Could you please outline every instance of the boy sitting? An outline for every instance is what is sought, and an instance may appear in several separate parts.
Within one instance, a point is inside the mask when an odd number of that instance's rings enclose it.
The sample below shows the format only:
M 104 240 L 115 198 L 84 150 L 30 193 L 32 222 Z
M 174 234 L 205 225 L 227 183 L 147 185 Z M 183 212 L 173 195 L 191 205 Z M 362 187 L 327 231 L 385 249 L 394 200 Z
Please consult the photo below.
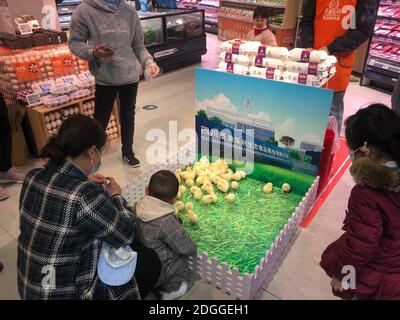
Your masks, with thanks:
M 136 214 L 138 219 L 137 234 L 137 240 L 147 247 L 156 251 L 161 261 L 161 274 L 156 286 L 161 288 L 161 296 L 162 300 L 173 300 L 182 296 L 187 292 L 189 279 L 191 274 L 188 265 L 189 256 L 195 256 L 197 252 L 196 245 L 190 237 L 186 234 L 182 225 L 175 213 L 175 208 L 171 205 L 176 201 L 179 187 L 179 183 L 175 175 L 169 171 L 159 171 L 151 177 L 148 188 L 146 190 L 146 196 L 137 203 L 136 208 Z

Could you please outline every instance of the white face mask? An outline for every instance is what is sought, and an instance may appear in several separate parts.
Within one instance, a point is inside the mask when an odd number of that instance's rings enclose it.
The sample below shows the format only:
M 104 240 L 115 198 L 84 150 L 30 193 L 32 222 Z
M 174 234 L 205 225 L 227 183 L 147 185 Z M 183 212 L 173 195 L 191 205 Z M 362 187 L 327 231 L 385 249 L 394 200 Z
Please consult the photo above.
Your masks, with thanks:
M 355 150 L 349 150 L 349 155 L 351 159 L 351 161 L 354 161 L 356 154 L 362 147 L 367 147 L 368 143 L 367 145 L 367 142 L 364 142 L 363 146 L 358 148 Z
M 97 172 L 100 168 L 101 160 L 100 160 L 99 165 L 95 167 L 92 159 L 90 159 L 92 167 L 92 168 L 88 175 L 91 175 Z M 95 149 L 98 154 L 100 158 L 101 159 L 102 158 L 101 154 L 95 146 Z

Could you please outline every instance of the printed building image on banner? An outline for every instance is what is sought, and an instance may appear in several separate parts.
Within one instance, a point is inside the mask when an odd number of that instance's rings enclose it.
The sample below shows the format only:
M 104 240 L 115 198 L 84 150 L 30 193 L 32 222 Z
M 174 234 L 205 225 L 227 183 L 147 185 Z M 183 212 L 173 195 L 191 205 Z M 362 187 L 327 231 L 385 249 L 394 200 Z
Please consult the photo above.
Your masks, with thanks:
M 274 182 L 291 181 L 299 193 L 305 193 L 317 175 L 333 92 L 329 90 L 307 86 L 245 76 L 204 69 L 196 69 L 196 125 L 198 154 L 234 160 L 233 166 L 247 160 L 255 162 L 249 173 L 256 179 L 265 180 L 266 174 Z

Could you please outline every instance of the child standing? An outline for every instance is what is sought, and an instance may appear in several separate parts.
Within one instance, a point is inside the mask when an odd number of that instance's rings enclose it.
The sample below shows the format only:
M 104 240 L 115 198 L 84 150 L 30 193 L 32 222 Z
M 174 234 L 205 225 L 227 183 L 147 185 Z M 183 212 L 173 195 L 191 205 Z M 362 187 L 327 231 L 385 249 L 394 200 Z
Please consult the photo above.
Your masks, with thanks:
M 256 7 L 253 14 L 254 29 L 249 32 L 247 36 L 246 40 L 251 41 L 260 41 L 263 45 L 268 46 L 277 46 L 275 35 L 268 29 L 268 18 L 269 16 L 267 7 Z
M 169 171 L 159 171 L 152 176 L 144 198 L 137 203 L 136 208 L 136 214 L 138 218 L 137 236 L 137 240 L 147 247 L 156 251 L 161 261 L 161 274 L 156 286 L 161 288 L 161 298 L 164 300 L 174 300 L 184 295 L 188 288 L 188 282 L 190 278 L 190 272 L 188 264 L 189 256 L 195 256 L 197 252 L 196 245 L 190 237 L 186 234 L 182 225 L 175 213 L 175 208 L 171 205 L 176 201 L 179 187 L 179 183 L 175 175 Z
M 348 299 L 400 299 L 400 149 L 400 117 L 384 105 L 376 104 L 360 110 L 346 120 L 346 137 L 353 163 L 350 170 L 356 184 L 351 193 L 343 229 L 345 233 L 336 241 L 328 246 L 322 255 L 321 266 L 331 279 L 331 284 L 334 295 Z M 350 284 L 350 288 L 346 290 L 344 283 Z M 349 278 L 352 282 L 348 283 Z

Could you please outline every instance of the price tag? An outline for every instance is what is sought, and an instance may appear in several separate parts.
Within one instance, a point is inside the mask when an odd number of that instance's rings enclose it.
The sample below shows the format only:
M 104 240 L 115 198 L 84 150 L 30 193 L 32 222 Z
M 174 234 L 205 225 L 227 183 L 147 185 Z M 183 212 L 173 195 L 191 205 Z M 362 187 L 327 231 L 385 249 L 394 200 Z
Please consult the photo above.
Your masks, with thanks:
M 41 104 L 41 97 L 39 93 L 33 93 L 35 94 L 30 94 L 26 96 L 27 101 L 29 106 L 35 106 Z
M 28 23 L 18 23 L 18 28 L 22 36 L 23 35 L 33 34 L 33 31 L 30 24 Z

